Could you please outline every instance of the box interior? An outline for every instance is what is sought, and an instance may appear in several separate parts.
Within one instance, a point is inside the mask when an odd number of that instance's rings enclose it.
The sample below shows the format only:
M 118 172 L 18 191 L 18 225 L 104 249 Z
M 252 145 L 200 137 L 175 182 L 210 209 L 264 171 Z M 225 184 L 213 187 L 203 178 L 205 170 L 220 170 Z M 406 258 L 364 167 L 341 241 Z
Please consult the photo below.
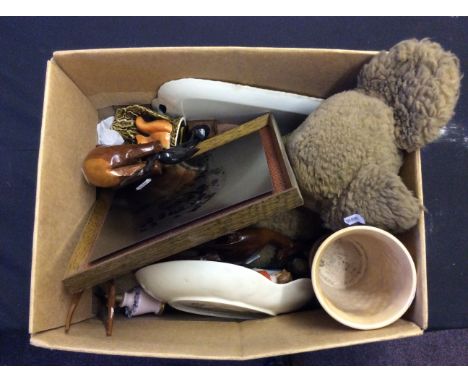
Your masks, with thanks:
M 86 291 L 74 316 L 75 323 L 67 336 L 63 328 L 70 297 L 63 287 L 62 280 L 70 256 L 95 198 L 95 190 L 80 177 L 82 159 L 96 143 L 96 125 L 101 116 L 107 114 L 110 106 L 137 103 L 149 104 L 162 84 L 169 80 L 187 77 L 212 79 L 298 93 L 323 98 L 354 86 L 356 75 L 362 66 L 375 52 L 309 49 L 249 48 L 142 48 L 56 52 L 48 63 L 38 171 L 30 309 L 30 324 L 31 342 L 37 346 L 100 353 L 186 358 L 244 359 L 321 349 L 421 334 L 427 326 L 427 297 L 424 224 L 422 212 L 417 226 L 399 237 L 409 250 L 415 262 L 418 275 L 417 295 L 410 309 L 404 317 L 389 327 L 370 331 L 353 330 L 336 323 L 321 310 L 304 311 L 271 318 L 241 322 L 206 319 L 183 314 L 116 320 L 112 338 L 107 338 L 101 321 L 93 318 L 91 291 Z M 421 156 L 416 152 L 406 156 L 401 172 L 404 181 L 422 202 Z

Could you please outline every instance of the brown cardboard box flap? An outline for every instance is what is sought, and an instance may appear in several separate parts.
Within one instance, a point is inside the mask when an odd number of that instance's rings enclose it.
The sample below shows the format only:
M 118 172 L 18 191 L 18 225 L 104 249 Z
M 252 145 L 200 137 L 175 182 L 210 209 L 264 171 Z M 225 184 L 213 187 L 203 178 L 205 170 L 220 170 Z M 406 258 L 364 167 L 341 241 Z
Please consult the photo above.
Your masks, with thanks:
M 417 275 L 417 286 L 415 299 L 409 310 L 405 316 L 405 318 L 417 323 L 419 327 L 425 330 L 428 326 L 428 299 L 427 282 L 425 234 L 424 210 L 421 209 L 420 216 L 417 225 L 408 231 L 398 236 L 398 237 L 408 249 L 415 263 Z M 422 178 L 421 157 L 420 151 L 418 150 L 410 154 L 406 155 L 405 160 L 400 172 L 400 175 L 407 186 L 415 195 L 419 200 L 422 207 L 424 203 L 423 198 Z
M 422 334 L 422 330 L 415 324 L 401 319 L 386 328 L 369 331 L 354 330 L 341 325 L 331 319 L 321 310 L 296 313 L 258 320 L 238 322 L 232 322 L 189 317 L 183 314 L 174 319 L 155 319 L 151 317 L 117 320 L 112 337 L 106 337 L 102 322 L 94 319 L 75 324 L 69 334 L 65 335 L 61 328 L 34 335 L 30 342 L 36 346 L 66 350 L 107 354 L 117 354 L 143 357 L 148 356 L 169 358 L 235 360 L 242 360 L 318 350 L 400 338 Z
M 353 85 L 357 74 L 361 67 L 375 52 L 317 49 L 287 48 L 209 47 L 177 47 L 175 48 L 141 48 L 63 51 L 54 53 L 54 58 L 60 66 L 90 99 L 97 109 L 125 103 L 149 103 L 161 85 L 167 81 L 187 77 L 217 80 L 292 92 L 318 97 L 326 97 L 336 92 Z
M 50 61 L 47 67 L 46 86 L 41 137 L 41 146 L 38 165 L 35 224 L 33 247 L 30 311 L 30 332 L 35 332 L 63 325 L 70 295 L 63 288 L 61 280 L 65 271 L 70 254 L 78 238 L 79 233 L 84 223 L 85 214 L 90 208 L 95 199 L 95 190 L 87 185 L 80 175 L 83 154 L 96 143 L 96 134 L 97 112 L 90 102 L 54 62 Z M 77 321 L 90 317 L 90 293 L 86 293 L 80 306 L 75 315 Z M 95 126 L 91 131 L 88 126 Z

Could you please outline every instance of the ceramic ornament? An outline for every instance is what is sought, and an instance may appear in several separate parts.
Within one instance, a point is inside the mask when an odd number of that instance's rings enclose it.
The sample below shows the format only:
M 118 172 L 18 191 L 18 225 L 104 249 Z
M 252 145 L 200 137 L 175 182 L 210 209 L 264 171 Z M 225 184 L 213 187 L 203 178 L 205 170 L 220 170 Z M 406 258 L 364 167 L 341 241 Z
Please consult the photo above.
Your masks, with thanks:
M 277 284 L 255 270 L 228 263 L 210 261 L 188 260 L 181 260 L 158 263 L 140 269 L 135 275 L 139 283 L 146 292 L 158 300 L 166 302 L 175 308 L 190 313 L 227 318 L 242 319 L 260 318 L 266 315 L 273 316 L 283 313 L 295 311 L 307 304 L 313 297 L 311 280 L 307 278 L 299 279 L 283 284 Z
M 153 109 L 174 116 L 182 116 L 188 120 L 215 119 L 235 123 L 242 123 L 263 113 L 273 113 L 282 131 L 290 131 L 294 129 L 313 111 L 320 105 L 322 99 L 292 93 L 218 81 L 190 78 L 184 78 L 166 82 L 159 88 L 157 97 L 152 102 Z
M 122 308 L 125 308 L 125 313 L 127 317 L 139 316 L 148 313 L 153 313 L 157 315 L 161 315 L 164 310 L 165 304 L 152 297 L 139 287 L 137 287 L 131 291 L 124 294 L 122 301 L 119 306 Z

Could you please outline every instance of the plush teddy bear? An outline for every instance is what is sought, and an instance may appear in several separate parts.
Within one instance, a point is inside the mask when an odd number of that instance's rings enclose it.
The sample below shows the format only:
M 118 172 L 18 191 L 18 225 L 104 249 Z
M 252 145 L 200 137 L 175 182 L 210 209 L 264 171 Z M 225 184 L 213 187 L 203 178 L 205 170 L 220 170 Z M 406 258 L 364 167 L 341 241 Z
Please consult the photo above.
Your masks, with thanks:
M 393 232 L 403 232 L 416 224 L 422 206 L 398 175 L 403 159 L 404 152 L 412 152 L 437 139 L 440 129 L 451 119 L 458 97 L 461 77 L 458 58 L 451 53 L 443 50 L 439 44 L 426 39 L 404 41 L 372 58 L 359 73 L 356 89 L 339 93 L 327 99 L 295 130 L 286 139 L 286 149 L 306 204 L 319 212 L 326 227 L 335 230 L 344 226 L 343 218 L 356 213 L 364 217 L 367 224 Z

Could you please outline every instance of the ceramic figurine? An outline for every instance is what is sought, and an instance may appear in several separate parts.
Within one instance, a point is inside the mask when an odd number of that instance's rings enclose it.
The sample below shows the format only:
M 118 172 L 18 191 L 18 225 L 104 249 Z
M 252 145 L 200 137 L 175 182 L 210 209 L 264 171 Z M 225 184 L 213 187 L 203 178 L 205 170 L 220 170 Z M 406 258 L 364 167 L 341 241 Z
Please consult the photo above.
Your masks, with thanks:
M 180 163 L 188 159 L 198 151 L 196 145 L 208 137 L 209 133 L 209 127 L 205 125 L 200 125 L 193 128 L 191 137 L 186 143 L 165 150 L 159 141 L 142 144 L 128 144 L 113 146 L 103 146 L 97 147 L 89 152 L 83 163 L 82 170 L 87 182 L 95 186 L 106 188 L 123 186 L 148 177 L 163 174 L 164 165 L 172 165 Z
M 139 115 L 135 120 L 135 124 L 139 132 L 147 134 L 148 135 L 143 135 L 139 134 L 135 137 L 138 144 L 143 144 L 151 142 L 160 142 L 164 149 L 168 149 L 171 145 L 170 142 L 171 138 L 171 134 L 173 127 L 170 121 L 161 119 L 147 122 Z
M 112 129 L 120 134 L 124 139 L 126 143 L 140 143 L 137 138 L 140 134 L 141 143 L 148 143 L 148 139 L 139 133 L 150 135 L 156 134 L 157 140 L 160 140 L 163 146 L 167 148 L 179 145 L 185 137 L 186 123 L 183 117 L 172 118 L 160 112 L 157 112 L 141 105 L 129 105 L 129 106 L 117 108 L 115 112 L 115 118 L 112 124 Z M 169 126 L 169 142 L 167 142 L 165 133 Z
M 295 251 L 294 254 L 284 259 L 278 259 L 277 254 L 277 248 L 271 245 L 267 245 L 255 254 L 242 265 L 252 269 L 285 269 L 291 273 L 293 279 L 306 278 L 310 278 L 310 268 L 306 259 L 304 256 L 304 251 L 298 246 L 298 251 Z
M 110 280 L 106 285 L 102 285 L 95 290 L 95 295 L 105 306 L 105 330 L 107 336 L 112 336 L 115 311 L 116 308 L 123 308 L 127 317 L 129 318 L 149 313 L 153 313 L 159 316 L 163 314 L 165 307 L 165 303 L 153 298 L 139 287 L 138 286 L 129 291 L 122 294 L 116 294 L 116 284 L 115 280 Z M 67 324 L 69 329 L 70 324 L 69 320 L 67 318 Z
M 82 170 L 87 182 L 98 187 L 116 187 L 120 185 L 124 179 L 135 175 L 145 167 L 146 163 L 139 160 L 141 159 L 162 150 L 162 145 L 158 142 L 150 142 L 150 143 L 139 145 L 131 145 L 103 146 L 97 147 L 89 152 L 83 163 Z M 162 168 L 160 162 L 154 162 L 151 171 L 152 175 L 162 174 Z
M 284 269 L 282 270 L 278 270 L 258 269 L 253 269 L 271 281 L 278 284 L 284 284 L 289 282 L 292 281 L 292 277 L 291 273 Z
M 136 316 L 142 315 L 148 313 L 152 313 L 159 316 L 163 313 L 165 308 L 165 304 L 155 299 L 149 295 L 139 287 L 137 287 L 132 290 L 128 292 L 125 292 L 123 296 L 118 294 L 116 297 L 116 301 L 119 307 L 125 309 L 125 315 L 130 318 Z
M 240 230 L 203 245 L 205 249 L 218 252 L 224 261 L 242 263 L 255 253 L 259 251 L 267 245 L 271 244 L 279 248 L 276 256 L 282 260 L 296 251 L 297 247 L 296 243 L 281 233 L 265 228 L 251 228 L 253 227 Z

